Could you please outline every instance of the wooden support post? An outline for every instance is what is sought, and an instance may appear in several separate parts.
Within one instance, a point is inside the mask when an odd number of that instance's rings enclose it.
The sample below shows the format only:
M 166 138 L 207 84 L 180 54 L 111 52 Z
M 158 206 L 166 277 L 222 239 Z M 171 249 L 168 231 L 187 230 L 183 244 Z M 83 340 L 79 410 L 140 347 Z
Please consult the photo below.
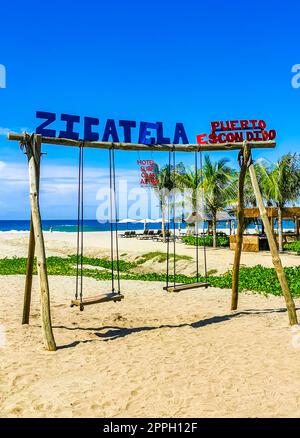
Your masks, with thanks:
M 40 160 L 40 153 L 41 137 L 37 135 L 33 135 L 30 140 L 26 144 L 26 150 L 28 159 L 29 169 L 30 196 L 31 214 L 35 239 L 37 259 L 37 265 L 41 298 L 41 315 L 44 343 L 47 350 L 52 351 L 56 351 L 56 346 L 53 334 L 51 322 L 50 303 L 50 299 L 48 279 L 46 263 L 46 256 L 39 204 L 39 196 L 38 192 L 39 186 L 39 175 L 37 159 Z
M 238 286 L 240 263 L 241 255 L 243 239 L 244 225 L 244 190 L 245 178 L 250 157 L 250 149 L 245 142 L 242 152 L 240 163 L 240 171 L 238 187 L 238 195 L 237 218 L 237 233 L 235 251 L 233 268 L 232 275 L 232 289 L 231 306 L 231 310 L 236 310 L 238 305 Z
M 35 247 L 35 241 L 33 223 L 31 218 L 30 228 L 29 241 L 26 274 L 26 278 L 24 296 L 23 309 L 22 324 L 29 324 L 30 310 L 31 299 L 32 283 L 32 278 L 34 261 Z
M 29 324 L 30 312 L 31 298 L 32 284 L 33 272 L 35 249 L 35 243 L 34 230 L 32 218 L 31 214 L 29 241 L 27 262 L 25 287 L 24 296 L 23 311 L 22 324 Z M 39 194 L 40 170 L 41 144 L 40 138 L 39 136 L 36 142 L 32 142 L 33 154 L 35 158 L 36 167 L 37 175 L 37 188 Z
M 272 230 L 263 201 L 256 174 L 254 166 L 252 162 L 249 167 L 249 171 L 253 188 L 260 214 L 264 227 L 267 237 L 272 257 L 273 264 L 275 268 L 280 285 L 285 299 L 290 325 L 298 324 L 296 311 L 295 304 L 291 295 L 282 264 L 278 251 L 277 247 L 276 242 L 273 235 Z

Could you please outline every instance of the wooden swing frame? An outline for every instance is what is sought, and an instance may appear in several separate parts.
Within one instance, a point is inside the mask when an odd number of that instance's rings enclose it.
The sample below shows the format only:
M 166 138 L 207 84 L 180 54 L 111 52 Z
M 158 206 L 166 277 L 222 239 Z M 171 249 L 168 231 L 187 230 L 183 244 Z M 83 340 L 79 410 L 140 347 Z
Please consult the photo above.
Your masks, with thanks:
M 127 143 L 95 142 L 84 141 L 84 148 L 125 150 L 130 151 L 177 151 L 182 152 L 239 150 L 241 172 L 239 176 L 237 231 L 237 241 L 236 245 L 233 270 L 231 310 L 236 310 L 238 303 L 238 280 L 243 237 L 244 225 L 244 186 L 246 173 L 248 169 L 257 203 L 264 225 L 274 265 L 282 290 L 285 299 L 290 325 L 297 325 L 297 316 L 294 302 L 290 292 L 277 247 L 263 201 L 251 155 L 251 149 L 266 148 L 275 148 L 276 143 L 272 141 L 228 143 L 209 145 L 187 144 L 151 145 Z M 24 298 L 22 324 L 29 324 L 31 298 L 34 256 L 36 252 L 40 295 L 42 330 L 45 348 L 50 351 L 57 350 L 52 328 L 50 305 L 50 295 L 46 259 L 46 255 L 39 200 L 41 150 L 42 144 L 76 147 L 82 146 L 83 141 L 58 138 L 46 137 L 36 134 L 24 134 L 9 133 L 7 136 L 8 140 L 17 141 L 24 147 L 28 160 L 31 216 L 27 265 Z

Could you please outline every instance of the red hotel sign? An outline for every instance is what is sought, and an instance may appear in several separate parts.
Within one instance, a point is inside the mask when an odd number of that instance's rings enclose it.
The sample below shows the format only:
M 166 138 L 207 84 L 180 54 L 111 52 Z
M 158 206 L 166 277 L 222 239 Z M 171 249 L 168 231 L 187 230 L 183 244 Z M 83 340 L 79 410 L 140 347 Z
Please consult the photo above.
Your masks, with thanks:
M 149 185 L 153 186 L 158 184 L 158 167 L 156 163 L 152 160 L 138 160 L 137 163 L 140 167 L 140 183 L 142 186 L 145 185 Z
M 257 120 L 246 120 L 218 121 L 211 122 L 211 133 L 207 135 L 206 133 L 197 135 L 197 143 L 201 145 L 207 144 L 228 143 L 242 142 L 246 140 L 252 142 L 274 140 L 276 137 L 276 131 L 272 129 L 270 130 L 266 129 L 267 125 L 264 120 Z

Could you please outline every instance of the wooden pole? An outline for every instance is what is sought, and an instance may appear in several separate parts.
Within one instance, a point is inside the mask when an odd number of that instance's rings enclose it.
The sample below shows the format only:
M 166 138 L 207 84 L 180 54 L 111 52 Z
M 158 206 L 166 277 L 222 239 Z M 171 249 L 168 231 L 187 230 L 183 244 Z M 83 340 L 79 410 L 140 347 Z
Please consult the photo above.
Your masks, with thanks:
M 31 298 L 33 271 L 34 260 L 35 248 L 35 241 L 32 217 L 31 218 L 30 227 L 29 242 L 27 262 L 25 287 L 24 296 L 23 309 L 22 324 L 29 324 L 30 310 Z
M 38 191 L 39 187 L 38 166 L 36 160 L 35 152 L 40 151 L 41 137 L 37 135 L 33 135 L 30 140 L 26 142 L 26 150 L 28 159 L 29 169 L 30 195 L 30 200 L 32 216 L 32 220 L 35 239 L 37 258 L 37 265 L 41 298 L 41 315 L 44 343 L 47 350 L 52 351 L 56 351 L 56 346 L 52 330 L 50 308 L 50 299 L 48 279 L 46 263 L 46 257 L 43 233 L 42 228 L 39 204 L 39 195 Z M 40 159 L 40 153 L 38 159 Z
M 260 214 L 264 227 L 267 237 L 272 257 L 273 264 L 275 268 L 280 285 L 285 299 L 290 325 L 294 325 L 298 324 L 296 311 L 295 304 L 291 295 L 282 264 L 277 248 L 277 246 L 273 235 L 272 230 L 263 201 L 256 174 L 255 168 L 252 162 L 249 167 L 249 171 L 252 184 Z
M 34 263 L 35 245 L 35 241 L 33 223 L 32 216 L 31 214 L 30 224 L 30 228 L 29 241 L 27 262 L 25 287 L 24 296 L 23 311 L 22 324 L 29 324 L 30 313 L 31 297 L 32 288 L 33 270 Z M 38 182 L 37 180 L 38 188 L 39 193 L 40 168 L 41 146 L 40 137 L 38 137 L 36 141 L 32 143 L 33 153 L 35 158 Z
M 246 142 L 242 152 L 240 166 L 241 167 L 240 171 L 238 187 L 238 195 L 237 218 L 237 233 L 235 251 L 233 268 L 232 275 L 232 289 L 231 306 L 231 310 L 236 310 L 238 306 L 238 286 L 240 263 L 241 255 L 243 239 L 244 225 L 244 190 L 245 178 L 250 157 L 250 150 Z

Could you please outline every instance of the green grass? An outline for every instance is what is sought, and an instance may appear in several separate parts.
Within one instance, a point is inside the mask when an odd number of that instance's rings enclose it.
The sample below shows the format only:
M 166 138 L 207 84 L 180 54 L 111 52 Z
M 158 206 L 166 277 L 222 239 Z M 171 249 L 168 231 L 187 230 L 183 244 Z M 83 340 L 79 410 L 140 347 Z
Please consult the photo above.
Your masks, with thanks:
M 100 267 L 107 269 L 111 269 L 111 261 L 107 258 L 99 258 L 83 257 L 83 265 L 95 266 Z M 131 269 L 136 266 L 136 264 L 132 262 L 128 262 L 121 259 L 119 261 L 119 270 L 122 272 L 127 271 Z M 66 260 L 71 263 L 76 265 L 77 260 L 77 256 L 75 255 L 71 255 L 73 256 L 69 256 Z M 118 268 L 117 267 L 117 263 L 118 262 L 114 261 L 114 269 Z M 54 257 L 50 257 L 51 260 Z
M 244 267 L 240 268 L 239 285 L 239 291 L 249 290 L 264 294 L 281 295 L 281 289 L 274 269 L 259 265 L 252 267 Z M 49 275 L 73 276 L 76 275 L 76 256 L 71 256 L 67 258 L 55 257 L 47 257 L 47 266 Z M 166 282 L 166 275 L 154 272 L 150 273 L 135 273 L 130 270 L 138 265 L 137 264 L 120 260 L 120 266 L 121 278 L 131 280 L 154 281 Z M 0 259 L 0 275 L 25 275 L 27 259 L 25 258 Z M 291 292 L 294 297 L 300 297 L 300 266 L 284 268 Z M 231 288 L 232 280 L 231 272 L 216 276 L 209 272 L 208 280 L 211 286 L 222 288 Z M 108 280 L 112 277 L 110 271 L 101 271 L 94 269 L 83 269 L 83 275 L 98 280 Z M 110 270 L 111 265 L 110 261 L 106 259 L 84 257 L 84 264 L 91 266 L 100 266 Z M 183 283 L 195 282 L 197 278 L 178 274 L 176 277 L 176 282 Z M 170 283 L 174 280 L 174 276 L 170 276 Z M 34 274 L 38 273 L 34 264 Z M 205 281 L 205 277 L 201 277 L 199 281 Z
M 167 258 L 167 253 L 165 253 L 157 251 L 158 252 L 150 252 L 142 255 L 137 258 L 137 264 L 142 264 L 150 260 L 156 261 L 160 263 L 166 262 Z M 180 255 L 176 254 L 175 257 L 175 261 L 184 260 L 190 261 L 194 259 L 190 256 L 186 255 Z M 169 255 L 170 258 L 174 258 L 174 254 L 173 253 Z

